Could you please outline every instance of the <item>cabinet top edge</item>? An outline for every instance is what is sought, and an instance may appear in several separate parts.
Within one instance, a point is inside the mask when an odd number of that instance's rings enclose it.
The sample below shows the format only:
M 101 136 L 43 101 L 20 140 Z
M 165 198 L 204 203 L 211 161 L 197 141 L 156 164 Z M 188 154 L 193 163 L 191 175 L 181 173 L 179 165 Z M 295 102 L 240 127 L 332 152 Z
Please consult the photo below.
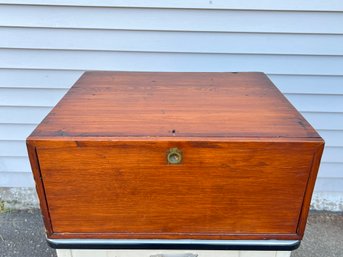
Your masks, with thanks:
M 325 142 L 322 137 L 301 137 L 297 138 L 295 137 L 291 138 L 283 137 L 142 137 L 79 137 L 46 137 L 34 136 L 30 135 L 32 136 L 27 137 L 26 142 L 29 144 L 33 144 L 37 142 L 82 142 L 193 142 L 197 141 L 202 142 L 305 142 L 316 142 L 322 144 L 326 143 Z

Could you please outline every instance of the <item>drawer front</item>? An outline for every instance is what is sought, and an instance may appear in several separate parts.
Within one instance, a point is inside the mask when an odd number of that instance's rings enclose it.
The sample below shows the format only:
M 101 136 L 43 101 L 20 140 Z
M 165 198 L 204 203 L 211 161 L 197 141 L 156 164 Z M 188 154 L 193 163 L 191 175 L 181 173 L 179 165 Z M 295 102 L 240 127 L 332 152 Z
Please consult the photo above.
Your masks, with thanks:
M 53 232 L 77 234 L 102 233 L 107 234 L 114 238 L 214 238 L 223 239 L 227 236 L 235 235 L 282 234 L 295 234 L 297 228 L 305 191 L 313 159 L 314 145 L 310 143 L 236 142 L 163 142 L 113 142 L 101 144 L 76 144 L 72 146 L 56 148 L 36 148 Z M 169 162 L 167 157 L 171 149 L 178 149 L 182 159 L 180 163 L 173 164 Z

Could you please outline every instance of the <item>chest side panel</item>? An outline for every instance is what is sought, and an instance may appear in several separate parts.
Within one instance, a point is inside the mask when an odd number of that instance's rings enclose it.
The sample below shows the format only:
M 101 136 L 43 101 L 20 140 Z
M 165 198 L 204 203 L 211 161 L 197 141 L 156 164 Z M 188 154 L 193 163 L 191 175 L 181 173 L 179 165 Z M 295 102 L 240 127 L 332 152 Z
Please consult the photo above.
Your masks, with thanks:
M 109 234 L 114 238 L 136 238 L 140 237 L 153 238 L 230 238 L 230 235 L 240 235 L 243 239 L 245 235 L 274 234 L 296 234 L 305 191 L 313 159 L 314 145 L 310 143 L 261 142 L 114 142 L 103 145 L 80 145 L 50 148 L 44 147 L 37 148 L 39 163 L 52 225 L 53 233 L 75 233 L 80 236 L 95 233 Z M 183 159 L 180 164 L 169 164 L 166 157 L 168 149 L 176 147 L 181 150 Z

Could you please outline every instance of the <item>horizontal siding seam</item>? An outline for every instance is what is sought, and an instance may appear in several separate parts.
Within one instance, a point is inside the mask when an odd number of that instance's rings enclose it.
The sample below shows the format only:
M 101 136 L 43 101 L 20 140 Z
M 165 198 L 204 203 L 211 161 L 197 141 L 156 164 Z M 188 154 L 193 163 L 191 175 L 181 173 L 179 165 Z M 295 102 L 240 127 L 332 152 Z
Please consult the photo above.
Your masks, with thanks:
M 90 8 L 126 8 L 149 9 L 173 9 L 196 10 L 231 10 L 266 11 L 311 12 L 339 12 L 343 11 L 343 5 L 336 1 L 336 5 L 329 4 L 325 5 L 325 3 L 320 7 L 315 7 L 312 2 L 309 4 L 304 1 L 299 1 L 295 4 L 289 3 L 288 8 L 280 4 L 278 8 L 278 2 L 274 3 L 274 8 L 270 7 L 271 3 L 259 5 L 244 6 L 243 4 L 238 5 L 230 2 L 223 4 L 223 1 L 216 1 L 217 5 L 212 2 L 200 3 L 198 7 L 194 4 L 190 6 L 189 4 L 181 2 L 176 4 L 175 1 L 157 1 L 155 0 L 153 4 L 148 1 L 143 1 L 137 5 L 137 1 L 134 2 L 130 1 L 114 2 L 110 4 L 95 2 L 98 4 L 82 1 L 75 1 L 65 2 L 52 1 L 48 2 L 31 0 L 33 1 L 0 1 L 0 5 L 37 6 L 67 7 Z
M 193 34 L 202 33 L 206 33 L 229 34 L 256 34 L 279 35 L 296 35 L 298 36 L 303 34 L 305 36 L 309 35 L 328 36 L 343 36 L 343 33 L 327 33 L 317 32 L 319 33 L 311 32 L 279 32 L 265 31 L 267 32 L 259 31 L 226 31 L 204 30 L 196 30 L 198 31 L 190 30 L 176 30 L 164 29 L 166 30 L 160 29 L 138 29 L 122 28 L 124 29 L 116 28 L 98 28 L 94 27 L 94 28 L 90 27 L 86 28 L 82 27 L 65 27 L 37 26 L 24 25 L 20 26 L 14 25 L 3 25 L 2 26 L 0 22 L 0 28 L 17 29 L 38 29 L 61 30 L 77 30 L 104 31 L 137 32 L 160 32 L 164 33 L 171 32 L 171 33 L 175 32 L 180 33 L 195 33 Z
M 69 72 L 67 73 L 76 72 L 85 72 L 85 70 L 83 69 L 71 69 L 51 68 L 39 68 L 31 67 L 33 68 L 23 67 L 0 67 L 0 71 L 7 71 L 5 70 L 14 71 L 40 71 L 45 72 L 43 71 L 62 72 Z M 268 76 L 280 76 L 301 77 L 332 77 L 343 78 L 343 73 L 342 75 L 328 74 L 308 74 L 288 73 L 282 73 L 266 72 L 267 77 Z M 232 71 L 217 71 L 220 72 L 234 72 Z M 123 70 L 116 70 L 119 71 L 125 71 Z M 140 71 L 136 71 L 134 72 L 138 72 Z M 146 71 L 141 71 L 144 72 Z
M 62 29 L 85 30 L 107 30 L 130 31 L 154 31 L 159 32 L 157 31 L 164 32 L 184 32 L 191 33 L 189 32 L 210 33 L 242 33 L 255 34 L 253 33 L 260 34 L 293 34 L 316 35 L 343 35 L 343 33 L 339 32 L 322 33 L 318 32 L 317 33 L 311 32 L 295 32 L 289 31 L 281 32 L 255 31 L 247 31 L 233 30 L 229 31 L 217 30 L 192 30 L 184 29 L 186 30 L 172 29 L 158 29 L 156 30 L 152 29 L 146 30 L 148 29 L 132 29 L 124 28 L 126 29 L 112 28 L 103 28 L 89 27 L 85 28 L 79 27 L 69 27 L 57 26 L 55 27 L 39 25 L 41 26 L 27 26 L 23 25 L 19 26 L 5 26 L 0 23 L 0 27 L 11 27 L 18 28 L 16 27 L 25 28 L 32 28 L 55 29 Z
M 211 55 L 251 55 L 256 56 L 254 55 L 262 56 L 266 55 L 267 56 L 295 56 L 299 57 L 303 56 L 307 57 L 311 56 L 316 57 L 316 56 L 323 57 L 342 57 L 343 54 L 331 54 L 299 53 L 273 53 L 265 52 L 261 53 L 261 51 L 257 52 L 233 52 L 207 51 L 209 52 L 203 51 L 199 51 L 195 52 L 189 51 L 170 51 L 164 50 L 166 51 L 158 50 L 122 50 L 118 49 L 110 50 L 103 49 L 71 48 L 63 48 L 41 47 L 37 48 L 29 47 L 1 47 L 0 45 L 0 50 L 9 50 L 13 51 L 18 50 L 18 51 L 25 50 L 37 51 L 41 50 L 50 51 L 78 52 L 94 52 L 117 53 L 142 53 L 163 54 L 167 53 L 172 54 L 178 54 Z
M 338 54 L 334 55 L 328 54 L 299 54 L 293 53 L 289 54 L 277 53 L 263 53 L 259 52 L 255 53 L 239 52 L 200 52 L 178 51 L 173 51 L 139 50 L 116 50 L 94 49 L 79 49 L 57 48 L 45 48 L 17 47 L 0 47 L 0 50 L 21 51 L 26 51 L 24 50 L 32 51 L 41 50 L 54 52 L 53 51 L 60 52 L 58 51 L 69 52 L 92 52 L 115 53 L 126 53 L 139 54 L 143 53 L 169 54 L 167 53 L 174 54 L 179 54 L 202 55 L 230 55 L 251 56 L 249 55 L 256 56 L 288 56 L 293 57 L 291 56 L 302 57 L 300 56 L 311 57 L 342 57 L 343 54 Z M 336 74 L 332 76 L 337 76 Z

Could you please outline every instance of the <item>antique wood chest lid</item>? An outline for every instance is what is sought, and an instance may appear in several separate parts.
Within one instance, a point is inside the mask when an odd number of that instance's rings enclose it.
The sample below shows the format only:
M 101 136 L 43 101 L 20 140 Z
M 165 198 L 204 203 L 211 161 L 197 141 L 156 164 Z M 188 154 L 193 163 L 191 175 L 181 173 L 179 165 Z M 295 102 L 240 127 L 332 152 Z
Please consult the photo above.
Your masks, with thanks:
M 81 77 L 31 135 L 31 139 L 35 139 L 75 137 L 238 137 L 261 138 L 320 138 L 316 132 L 263 73 L 252 72 L 214 73 L 182 73 L 116 72 L 86 72 Z

